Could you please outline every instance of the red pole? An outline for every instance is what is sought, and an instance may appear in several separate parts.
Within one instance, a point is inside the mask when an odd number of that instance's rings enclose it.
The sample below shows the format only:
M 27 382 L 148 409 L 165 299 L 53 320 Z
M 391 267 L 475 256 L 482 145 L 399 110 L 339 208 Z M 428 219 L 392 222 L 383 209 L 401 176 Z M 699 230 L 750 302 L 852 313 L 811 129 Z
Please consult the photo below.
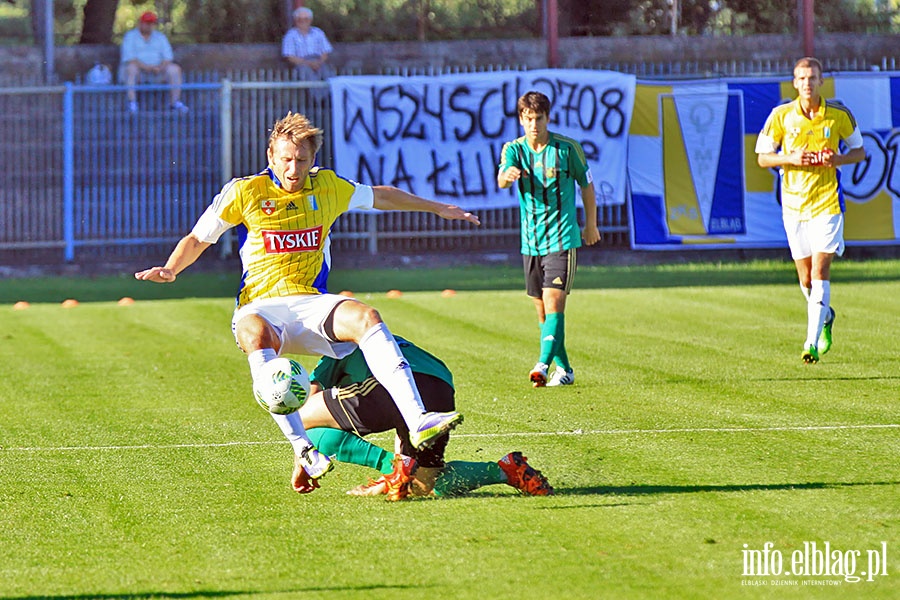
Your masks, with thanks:
M 803 46 L 804 56 L 814 57 L 814 0 L 801 0 L 801 11 Z
M 546 7 L 547 43 L 548 45 L 548 68 L 558 68 L 559 64 L 558 51 L 558 40 L 559 36 L 558 27 L 558 5 L 557 0 L 546 0 Z

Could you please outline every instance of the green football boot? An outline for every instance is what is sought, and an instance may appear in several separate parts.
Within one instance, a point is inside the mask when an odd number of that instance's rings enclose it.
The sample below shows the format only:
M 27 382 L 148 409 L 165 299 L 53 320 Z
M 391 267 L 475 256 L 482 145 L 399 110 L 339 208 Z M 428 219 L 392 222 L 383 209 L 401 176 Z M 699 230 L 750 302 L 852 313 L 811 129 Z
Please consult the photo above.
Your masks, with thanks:
M 833 308 L 829 307 L 829 315 L 826 319 L 821 333 L 817 342 L 817 349 L 820 355 L 827 353 L 833 345 L 833 324 L 835 320 L 836 314 Z
M 819 360 L 819 353 L 817 347 L 814 345 L 810 344 L 803 352 L 801 356 L 802 361 L 806 364 L 816 364 Z

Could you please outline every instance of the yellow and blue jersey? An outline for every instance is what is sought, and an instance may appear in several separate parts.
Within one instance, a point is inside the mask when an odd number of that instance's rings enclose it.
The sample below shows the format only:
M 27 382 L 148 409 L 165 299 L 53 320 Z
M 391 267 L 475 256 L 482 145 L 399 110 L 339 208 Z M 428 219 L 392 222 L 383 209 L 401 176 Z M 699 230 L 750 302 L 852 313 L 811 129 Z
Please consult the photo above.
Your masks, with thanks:
M 581 231 L 577 221 L 575 184 L 584 187 L 593 182 L 583 149 L 579 143 L 573 139 L 550 132 L 547 145 L 539 152 L 533 151 L 524 136 L 505 144 L 501 152 L 500 172 L 514 165 L 522 171 L 522 176 L 517 182 L 517 194 L 520 206 L 521 230 L 521 251 L 523 255 L 539 256 L 579 247 L 581 243 Z
M 374 200 L 372 188 L 340 177 L 329 169 L 313 168 L 301 190 L 293 193 L 284 190 L 270 169 L 253 176 L 235 179 L 225 185 L 191 231 L 203 242 L 215 243 L 226 230 L 239 225 L 246 227 L 246 235 L 239 246 L 243 270 L 237 303 L 239 307 L 258 299 L 296 295 L 325 293 L 330 266 L 330 247 L 329 234 L 334 221 L 343 213 L 353 208 L 371 209 Z
M 837 153 L 843 139 L 851 149 L 862 145 L 862 138 L 854 118 L 850 111 L 840 103 L 823 100 L 823 106 L 812 119 L 807 118 L 803 113 L 798 99 L 775 108 L 769 116 L 758 138 L 756 149 L 757 154 L 779 151 L 786 155 L 798 150 L 817 151 L 830 150 Z M 785 215 L 792 218 L 803 220 L 827 214 L 841 214 L 844 210 L 843 192 L 840 183 L 840 171 L 832 167 L 784 165 L 781 169 L 781 201 Z

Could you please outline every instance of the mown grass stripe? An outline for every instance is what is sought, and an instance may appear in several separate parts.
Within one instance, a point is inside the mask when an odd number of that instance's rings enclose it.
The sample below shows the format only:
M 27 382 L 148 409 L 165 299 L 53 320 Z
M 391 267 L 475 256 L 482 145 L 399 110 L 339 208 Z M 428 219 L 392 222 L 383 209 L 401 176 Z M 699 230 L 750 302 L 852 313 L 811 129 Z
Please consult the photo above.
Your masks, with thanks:
M 690 428 L 656 429 L 638 429 L 580 430 L 549 432 L 516 432 L 477 434 L 454 434 L 453 438 L 489 438 L 591 435 L 638 435 L 645 434 L 656 435 L 694 433 L 752 433 L 775 432 L 813 432 L 818 431 L 883 429 L 900 428 L 900 424 L 865 424 L 860 425 L 794 426 L 770 427 Z M 269 441 L 239 441 L 215 443 L 173 444 L 156 445 L 152 444 L 132 445 L 37 447 L 0 447 L 0 451 L 34 452 L 98 451 L 165 449 L 203 448 L 287 444 L 287 440 L 273 440 Z M 385 436 L 370 436 L 373 440 Z

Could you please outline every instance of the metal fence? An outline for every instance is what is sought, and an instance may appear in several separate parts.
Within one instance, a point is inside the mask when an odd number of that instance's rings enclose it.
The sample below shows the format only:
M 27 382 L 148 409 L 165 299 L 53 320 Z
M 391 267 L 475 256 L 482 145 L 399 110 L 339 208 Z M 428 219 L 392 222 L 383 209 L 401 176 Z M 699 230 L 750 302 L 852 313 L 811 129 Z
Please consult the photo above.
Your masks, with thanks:
M 192 109 L 187 115 L 169 111 L 165 86 L 142 86 L 139 91 L 142 110 L 137 115 L 127 112 L 124 87 L 72 84 L 45 86 L 0 79 L 0 111 L 0 264 L 13 266 L 68 261 L 115 260 L 135 256 L 165 256 L 228 179 L 264 168 L 268 127 L 289 110 L 303 112 L 328 131 L 333 130 L 327 84 L 293 81 L 290 70 L 187 73 L 182 98 Z M 470 228 L 428 214 L 383 212 L 345 214 L 334 226 L 332 247 L 336 250 L 374 254 L 380 250 L 411 252 L 517 249 L 519 213 L 517 207 L 479 211 L 482 227 Z M 598 63 L 578 66 L 632 73 L 643 79 L 790 74 L 792 62 L 746 60 L 648 63 Z M 605 247 L 628 247 L 628 218 L 626 206 L 600 206 L 598 217 Z M 898 70 L 897 58 L 884 58 L 876 63 L 852 57 L 825 61 L 825 71 Z M 435 75 L 452 72 L 445 68 L 420 67 L 385 70 L 384 75 Z M 523 70 L 523 66 L 489 65 L 451 71 Z M 334 164 L 328 135 L 319 157 L 320 165 Z M 227 244 L 218 245 L 225 254 L 235 251 Z
M 186 233 L 225 181 L 264 169 L 268 127 L 289 110 L 306 114 L 317 124 L 331 131 L 330 97 L 325 82 L 255 81 L 253 75 L 182 85 L 182 98 L 191 110 L 185 115 L 169 109 L 166 86 L 139 86 L 139 113 L 128 112 L 124 86 L 72 85 L 0 88 L 0 126 L 5 142 L 0 147 L 0 264 L 10 265 L 123 259 L 138 256 L 163 256 Z M 374 254 L 380 250 L 412 252 L 517 248 L 518 212 L 516 207 L 479 211 L 483 226 L 475 229 L 420 213 L 349 213 L 338 220 L 333 231 L 333 249 Z M 628 245 L 625 207 L 600 207 L 600 216 L 605 245 Z M 318 161 L 325 166 L 332 164 L 333 151 L 327 136 Z M 218 245 L 224 255 L 235 251 L 228 243 Z
M 643 79 L 663 78 L 668 79 L 690 78 L 691 79 L 747 76 L 776 75 L 790 77 L 793 70 L 795 59 L 755 59 L 745 60 L 721 60 L 634 62 L 594 62 L 579 64 L 577 68 L 608 70 L 632 74 Z M 864 57 L 852 56 L 822 59 L 823 67 L 826 72 L 867 71 L 896 71 L 900 66 L 900 57 L 883 57 L 877 61 L 872 61 Z

